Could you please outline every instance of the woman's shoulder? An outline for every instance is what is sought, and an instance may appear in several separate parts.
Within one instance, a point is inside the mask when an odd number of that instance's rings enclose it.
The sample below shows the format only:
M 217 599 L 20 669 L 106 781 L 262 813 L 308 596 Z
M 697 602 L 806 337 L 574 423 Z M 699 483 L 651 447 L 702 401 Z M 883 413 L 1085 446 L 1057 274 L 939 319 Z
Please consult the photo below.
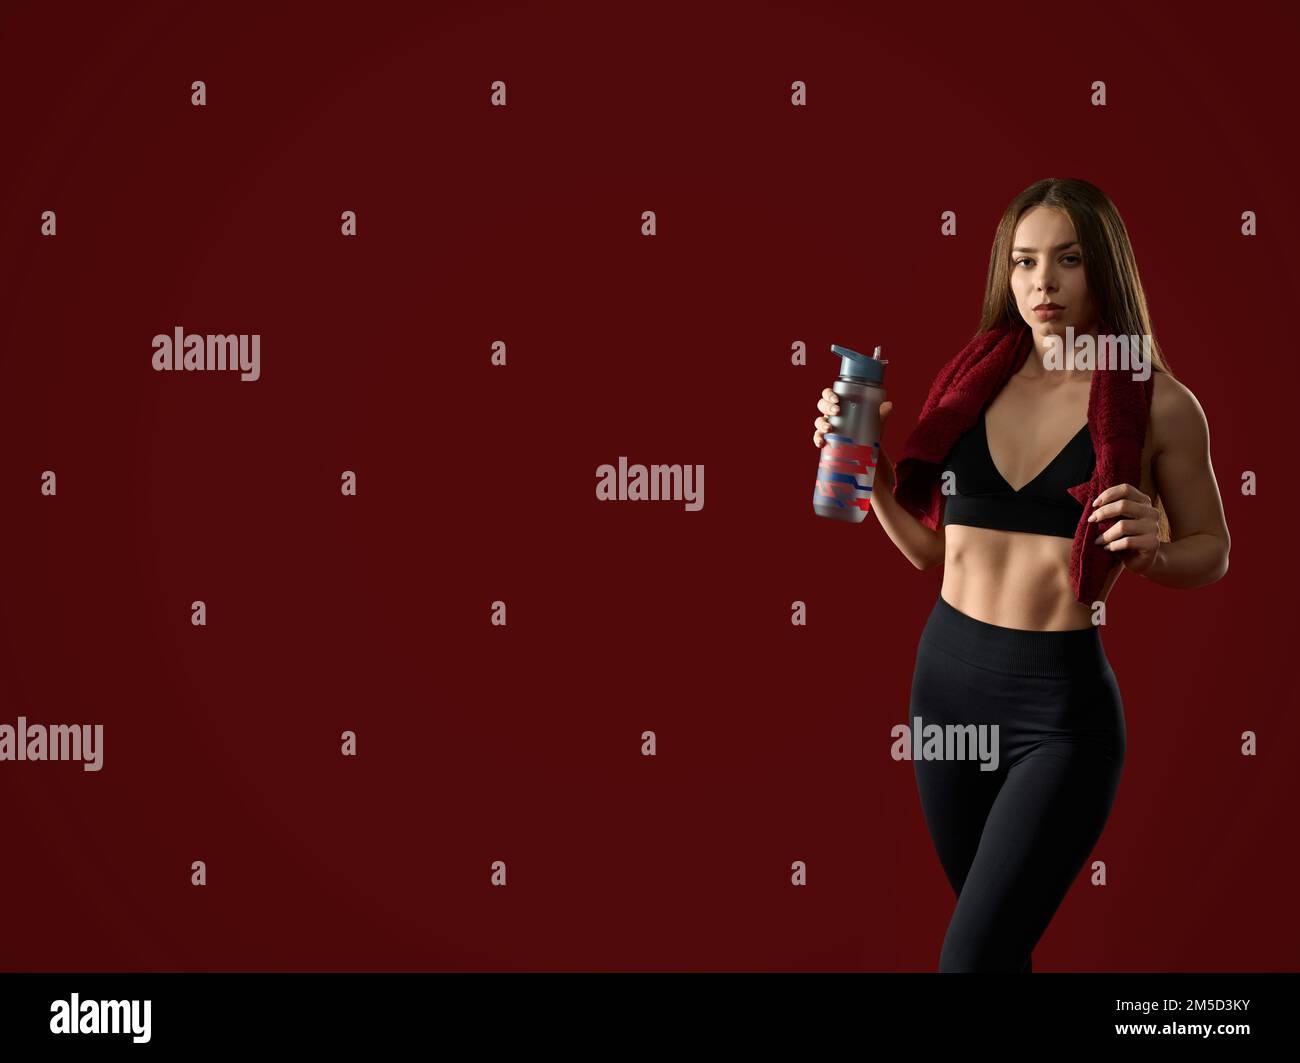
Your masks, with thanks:
M 1152 369 L 1153 387 L 1150 411 L 1150 433 L 1153 450 L 1158 453 L 1171 445 L 1201 445 L 1208 437 L 1208 424 L 1202 407 L 1195 395 L 1187 386 L 1167 373 Z

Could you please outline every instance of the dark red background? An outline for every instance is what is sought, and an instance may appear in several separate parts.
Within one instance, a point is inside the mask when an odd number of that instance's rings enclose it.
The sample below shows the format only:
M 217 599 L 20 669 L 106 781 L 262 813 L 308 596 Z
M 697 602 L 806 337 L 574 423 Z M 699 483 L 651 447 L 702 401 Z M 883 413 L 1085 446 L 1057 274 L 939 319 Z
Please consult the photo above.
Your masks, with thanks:
M 847 527 L 813 517 L 815 399 L 836 373 L 830 343 L 884 348 L 896 410 L 885 445 L 898 448 L 935 373 L 976 328 L 994 224 L 1013 195 L 1042 176 L 1085 176 L 1116 200 L 1133 240 L 1160 344 L 1204 408 L 1234 550 L 1225 580 L 1188 592 L 1122 575 L 1103 638 L 1123 691 L 1130 749 L 1115 808 L 1094 856 L 1109 868 L 1105 889 L 1081 876 L 1035 953 L 1035 970 L 1276 970 L 1296 967 L 1295 482 L 1295 295 L 1294 8 L 1239 2 L 1211 21 L 1176 4 L 997 9 L 766 2 L 742 4 L 245 5 L 5 5 L 0 26 L 0 98 L 4 105 L 1 489 L 6 503 L 0 722 L 105 724 L 103 771 L 66 763 L 2 763 L 4 969 L 933 970 L 954 900 L 924 826 L 910 763 L 890 760 L 890 727 L 905 720 L 916 643 L 943 573 L 917 573 L 873 522 Z M 152 336 L 185 330 L 262 334 L 262 379 L 152 371 Z M 705 505 L 596 502 L 595 468 L 628 461 L 706 465 Z M 358 731 L 359 757 L 339 755 L 342 730 Z M 339 235 L 342 210 L 358 211 L 358 238 Z M 341 470 L 359 473 L 358 497 L 339 495 Z M 1260 756 L 1240 756 L 1242 731 L 1258 731 Z M 508 343 L 508 369 L 489 365 L 492 341 Z M 1260 235 L 1239 235 L 1244 209 L 1258 211 Z M 940 237 L 942 211 L 958 212 L 958 237 Z M 507 81 L 508 107 L 488 106 L 495 79 Z M 640 236 L 641 211 L 657 211 L 658 236 Z M 808 862 L 809 886 L 789 884 L 793 860 Z M 809 107 L 790 106 L 793 80 L 807 82 Z M 58 472 L 58 497 L 39 494 L 43 470 Z M 639 755 L 643 730 L 658 733 L 658 757 Z M 488 624 L 496 599 L 508 603 L 508 628 Z M 39 235 L 45 209 L 57 210 L 58 237 Z M 189 885 L 194 859 L 207 861 L 209 885 Z M 207 82 L 208 106 L 190 106 L 192 80 Z M 189 624 L 194 599 L 208 603 L 208 627 Z M 1108 106 L 1088 104 L 1093 80 L 1107 82 Z M 496 859 L 508 862 L 508 887 L 488 882 Z M 808 627 L 790 625 L 793 601 L 808 603 Z M 1240 494 L 1245 469 L 1259 476 L 1257 497 Z

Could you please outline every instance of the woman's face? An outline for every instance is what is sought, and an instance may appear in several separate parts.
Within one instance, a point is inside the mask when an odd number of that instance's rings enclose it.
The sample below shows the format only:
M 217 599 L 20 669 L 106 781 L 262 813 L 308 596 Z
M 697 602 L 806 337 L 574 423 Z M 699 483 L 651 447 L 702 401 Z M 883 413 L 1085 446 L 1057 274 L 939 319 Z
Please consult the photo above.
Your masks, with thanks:
M 1064 343 L 1066 326 L 1072 326 L 1076 337 L 1088 333 L 1094 326 L 1096 308 L 1088 290 L 1082 253 L 1072 221 L 1067 214 L 1056 209 L 1040 206 L 1030 210 L 1017 225 L 1012 242 L 1010 284 L 1021 316 L 1033 331 L 1041 349 L 1044 337 L 1057 334 Z M 1056 305 L 1059 309 L 1047 311 L 1036 309 L 1043 303 Z

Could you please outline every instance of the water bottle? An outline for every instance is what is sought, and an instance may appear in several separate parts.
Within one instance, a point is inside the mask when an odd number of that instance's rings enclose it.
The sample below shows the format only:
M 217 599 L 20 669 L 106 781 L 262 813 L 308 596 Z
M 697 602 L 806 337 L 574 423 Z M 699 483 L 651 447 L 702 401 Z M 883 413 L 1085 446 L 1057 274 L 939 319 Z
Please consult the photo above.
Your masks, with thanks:
M 887 396 L 882 384 L 887 360 L 880 358 L 881 347 L 877 346 L 871 358 L 847 348 L 832 344 L 831 350 L 842 359 L 840 375 L 831 388 L 839 397 L 840 415 L 827 416 L 832 429 L 824 434 L 813 500 L 815 514 L 850 523 L 861 523 L 869 512 L 880 441 L 879 409 Z

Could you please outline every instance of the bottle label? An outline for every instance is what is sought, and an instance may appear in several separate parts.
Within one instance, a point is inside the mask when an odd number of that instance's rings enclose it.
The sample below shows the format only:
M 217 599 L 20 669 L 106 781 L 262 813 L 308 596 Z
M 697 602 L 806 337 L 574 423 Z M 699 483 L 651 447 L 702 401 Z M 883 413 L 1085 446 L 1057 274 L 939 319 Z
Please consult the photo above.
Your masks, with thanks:
M 872 487 L 878 454 L 878 442 L 859 444 L 846 435 L 825 434 L 814 493 L 814 502 L 832 503 L 839 508 L 855 508 L 865 511 L 870 509 Z

